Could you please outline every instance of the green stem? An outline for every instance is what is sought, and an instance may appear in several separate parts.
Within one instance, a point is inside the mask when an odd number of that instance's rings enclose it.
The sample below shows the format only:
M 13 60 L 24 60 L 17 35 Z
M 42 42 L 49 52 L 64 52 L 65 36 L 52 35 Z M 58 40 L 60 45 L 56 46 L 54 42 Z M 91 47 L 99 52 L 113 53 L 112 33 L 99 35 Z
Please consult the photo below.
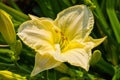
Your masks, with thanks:
M 0 61 L 10 63 L 8 62 L 12 62 L 11 59 L 4 57 L 0 56 Z
M 1 53 L 9 53 L 9 54 L 13 53 L 13 51 L 8 49 L 3 49 L 5 48 L 2 49 L 1 47 L 0 52 Z
M 120 66 L 116 66 L 114 67 L 115 71 L 115 74 L 112 79 L 113 80 L 120 80 Z
M 5 49 L 3 47 L 3 50 L 1 47 L 0 52 L 2 54 L 8 53 L 10 55 L 15 53 L 11 50 L 7 49 Z M 7 62 L 11 62 L 11 58 L 10 60 L 9 58 L 0 56 L 0 59 L 3 61 Z
M 26 71 L 24 72 L 30 73 L 32 71 L 30 71 L 27 69 L 26 69 L 18 64 L 16 59 L 13 59 L 13 61 L 15 65 L 16 66 L 21 70 Z M 0 53 L 7 53 L 11 54 L 11 58 L 12 57 L 14 56 L 14 52 L 12 52 L 15 50 L 11 49 L 14 50 L 12 51 L 8 49 L 0 49 Z M 0 60 L 1 59 L 7 62 L 10 62 L 10 59 L 5 58 L 0 56 Z M 8 65 L 4 63 L 2 63 L 6 66 L 10 66 Z M 0 65 L 2 64 L 1 62 Z
M 4 63 L 0 62 L 0 68 L 1 66 L 12 67 L 16 65 L 12 64 Z
M 18 61 L 14 61 L 15 66 L 19 68 L 19 69 L 24 71 L 30 74 L 32 72 L 27 69 L 21 66 L 16 62 Z
M 9 47 L 9 45 L 0 45 L 0 49 L 2 46 L 2 48 L 5 47 Z
M 3 9 L 4 10 L 11 15 L 17 20 L 21 22 L 23 22 L 29 19 L 29 17 L 23 13 L 16 10 L 0 2 L 0 9 Z
M 111 64 L 107 63 L 102 57 L 100 60 L 96 65 L 100 70 L 110 75 L 111 76 L 113 76 L 115 72 L 114 73 L 114 69 Z

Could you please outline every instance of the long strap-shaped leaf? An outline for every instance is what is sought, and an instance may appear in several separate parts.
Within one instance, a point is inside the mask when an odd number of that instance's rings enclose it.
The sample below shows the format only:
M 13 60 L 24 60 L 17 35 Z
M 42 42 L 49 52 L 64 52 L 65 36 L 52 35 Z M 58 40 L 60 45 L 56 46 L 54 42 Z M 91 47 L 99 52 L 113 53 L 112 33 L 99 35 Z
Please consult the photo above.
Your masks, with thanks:
M 120 25 L 119 21 L 115 12 L 115 7 L 114 9 L 115 5 L 115 0 L 107 0 L 106 4 L 106 8 L 109 19 L 114 33 L 117 41 L 120 45 Z
M 23 22 L 29 19 L 29 17 L 23 13 L 12 8 L 7 6 L 7 5 L 4 4 L 0 2 L 0 9 L 3 9 L 4 10 L 11 15 L 17 20 L 21 22 Z

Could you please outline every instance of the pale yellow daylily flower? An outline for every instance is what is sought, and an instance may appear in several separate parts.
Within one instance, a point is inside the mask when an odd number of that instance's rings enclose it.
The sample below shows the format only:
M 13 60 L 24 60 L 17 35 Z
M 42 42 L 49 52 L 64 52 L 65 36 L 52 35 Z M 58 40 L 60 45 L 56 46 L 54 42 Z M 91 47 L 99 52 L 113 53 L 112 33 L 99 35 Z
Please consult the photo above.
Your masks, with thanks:
M 33 70 L 31 74 L 31 76 L 33 76 L 45 70 L 53 68 L 60 65 L 63 62 L 67 62 L 71 64 L 71 65 L 78 66 L 88 71 L 89 67 L 89 62 L 91 58 L 91 49 L 92 49 L 97 46 L 104 41 L 105 37 L 100 39 L 94 39 L 91 37 L 89 35 L 93 27 L 94 21 L 93 15 L 91 11 L 84 5 L 78 5 L 67 8 L 59 13 L 58 12 L 57 18 L 54 20 L 47 18 L 40 18 L 32 16 L 31 15 L 32 20 L 27 21 L 22 24 L 19 28 L 18 31 L 18 35 L 24 43 L 36 51 L 35 61 L 35 65 Z

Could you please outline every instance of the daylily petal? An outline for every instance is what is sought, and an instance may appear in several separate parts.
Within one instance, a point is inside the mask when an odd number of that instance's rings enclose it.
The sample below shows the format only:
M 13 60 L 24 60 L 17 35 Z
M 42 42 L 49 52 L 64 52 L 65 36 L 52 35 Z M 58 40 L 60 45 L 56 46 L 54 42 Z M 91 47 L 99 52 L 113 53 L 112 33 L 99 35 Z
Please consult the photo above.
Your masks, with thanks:
M 38 53 L 36 53 L 35 60 L 35 65 L 33 70 L 31 74 L 31 76 L 34 76 L 39 73 L 45 70 L 47 70 L 55 67 L 60 65 L 62 63 L 60 62 L 55 60 L 52 56 L 48 54 L 42 55 Z
M 87 51 L 81 48 L 76 48 L 72 49 L 62 53 L 62 58 L 63 56 L 66 61 L 67 62 L 71 64 L 72 65 L 81 67 L 87 71 L 88 71 L 89 67 L 89 63 L 91 56 L 91 50 L 87 50 Z
M 53 25 L 49 25 L 49 27 L 46 23 L 46 25 L 42 24 L 43 23 L 38 20 L 30 20 L 32 21 L 28 21 L 22 24 L 19 29 L 18 31 L 18 35 L 24 43 L 33 49 L 36 49 L 34 50 L 42 54 L 46 53 L 46 51 L 53 50 L 53 47 L 54 43 L 53 45 L 54 40 L 53 39 L 53 35 L 51 31 L 50 32 L 51 29 L 49 28 Z
M 102 38 L 98 39 L 94 39 L 90 36 L 88 36 L 85 40 L 85 44 L 91 46 L 91 49 L 101 44 L 107 37 L 106 36 Z
M 29 16 L 32 20 L 39 19 L 39 17 L 29 14 Z
M 55 18 L 55 23 L 61 30 L 64 34 L 69 40 L 78 39 L 82 39 L 82 40 L 86 38 L 90 33 L 93 27 L 94 21 L 92 12 L 84 5 L 75 5 L 77 6 L 70 7 L 64 10 L 58 14 L 56 20 Z

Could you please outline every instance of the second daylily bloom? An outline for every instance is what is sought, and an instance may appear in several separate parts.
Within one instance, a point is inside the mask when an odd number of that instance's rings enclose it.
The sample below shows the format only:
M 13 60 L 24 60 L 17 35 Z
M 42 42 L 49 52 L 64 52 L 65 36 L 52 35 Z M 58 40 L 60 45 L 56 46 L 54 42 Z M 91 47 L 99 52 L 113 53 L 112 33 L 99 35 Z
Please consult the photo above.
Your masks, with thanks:
M 53 68 L 60 65 L 63 62 L 67 62 L 71 64 L 72 65 L 81 67 L 86 70 L 88 71 L 89 67 L 89 63 L 91 58 L 91 49 L 92 49 L 97 46 L 104 41 L 105 37 L 100 39 L 94 39 L 88 35 L 90 34 L 92 29 L 93 29 L 94 20 L 92 12 L 84 5 L 75 5 L 77 6 L 70 7 L 58 13 L 57 18 L 54 20 L 47 18 L 43 18 L 31 17 L 34 19 L 25 22 L 22 24 L 21 25 L 18 30 L 18 35 L 24 43 L 36 51 L 35 61 L 35 65 L 33 70 L 31 74 L 31 76 L 33 76 L 45 70 Z

